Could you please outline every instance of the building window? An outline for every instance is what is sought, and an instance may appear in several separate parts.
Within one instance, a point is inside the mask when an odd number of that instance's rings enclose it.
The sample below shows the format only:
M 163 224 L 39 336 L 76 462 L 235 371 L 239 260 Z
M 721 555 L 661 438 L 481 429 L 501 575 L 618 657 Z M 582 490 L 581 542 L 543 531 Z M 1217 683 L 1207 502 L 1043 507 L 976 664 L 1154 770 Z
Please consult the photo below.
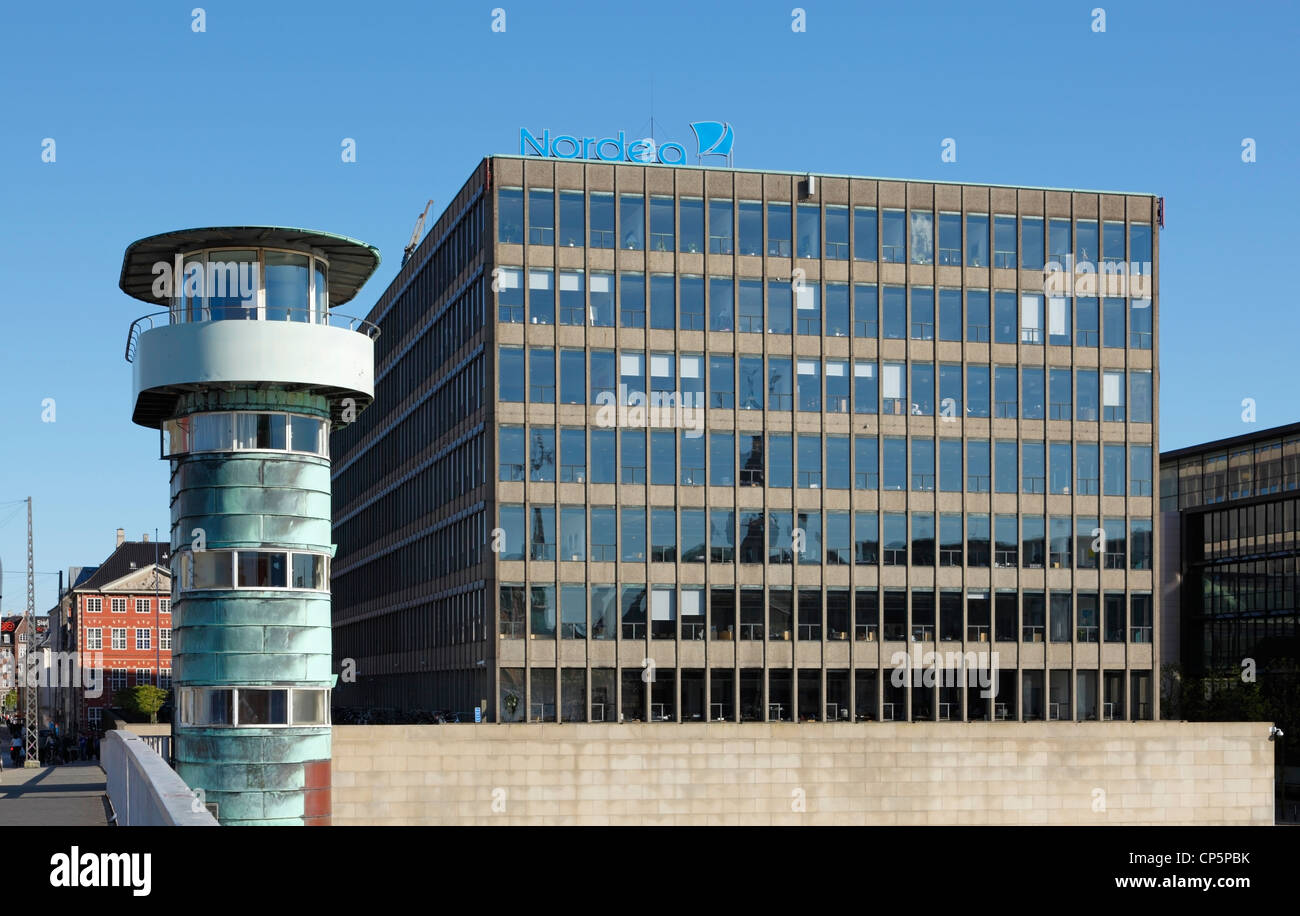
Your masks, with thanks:
M 1062 368 L 1049 368 L 1049 392 L 1050 404 L 1049 419 L 1056 420 L 1071 420 L 1073 408 L 1072 381 L 1071 370 Z
M 171 643 L 172 629 L 168 627 L 159 629 L 159 648 L 163 650 L 171 650 Z
M 138 614 L 148 614 L 150 611 L 150 601 L 146 598 L 137 598 L 135 601 L 135 612 Z
M 1041 270 L 1044 266 L 1044 223 L 1042 218 L 1022 218 L 1021 223 L 1021 267 L 1030 270 Z
M 1076 263 L 1083 262 L 1091 262 L 1095 264 L 1100 260 L 1099 253 L 1098 223 L 1094 220 L 1079 220 L 1076 224 Z
M 827 205 L 825 215 L 825 257 L 829 260 L 849 260 L 849 223 L 848 208 L 844 206 Z
M 650 197 L 650 251 L 670 252 L 675 250 L 675 206 L 673 197 L 654 196 Z
M 739 300 L 737 330 L 744 333 L 751 333 L 762 334 L 764 325 L 763 282 L 757 279 L 746 280 L 742 279 L 739 283 Z
M 792 231 L 791 212 L 791 204 L 769 202 L 767 206 L 767 252 L 769 256 L 788 258 L 792 256 L 791 235 Z
M 151 644 L 152 630 L 147 628 L 136 628 L 136 641 L 135 648 L 138 650 L 146 650 L 152 648 Z
M 683 197 L 678 203 L 679 215 L 678 251 L 690 253 L 702 253 L 705 249 L 704 239 L 705 223 L 704 199 Z
M 555 506 L 530 506 L 530 520 L 528 525 L 529 559 L 536 560 L 556 560 L 556 550 Z
M 878 244 L 877 231 L 877 213 L 875 208 L 855 207 L 853 211 L 854 255 L 855 260 L 871 262 L 876 261 Z
M 990 302 L 988 289 L 968 289 L 966 293 L 966 342 L 982 342 L 986 343 L 990 341 Z
M 554 244 L 555 213 L 554 208 L 554 191 L 547 189 L 529 189 L 528 194 L 528 222 L 529 226 L 528 241 L 530 245 L 538 245 L 549 246 Z
M 1017 225 L 1015 217 L 1010 215 L 994 215 L 994 242 L 993 267 L 1001 269 L 1016 269 L 1016 241 Z
M 962 218 L 960 213 L 954 212 L 941 212 L 939 216 L 938 229 L 938 261 L 939 265 L 962 266 Z
M 676 317 L 677 311 L 675 291 L 675 277 L 670 274 L 652 274 L 650 280 L 650 325 L 652 329 L 672 330 L 676 329 Z
M 135 671 L 135 683 L 137 686 L 144 685 L 152 685 L 152 673 L 151 669 L 143 668 L 137 668 Z
M 166 598 L 159 598 L 159 614 L 165 614 L 170 613 L 170 599 Z
M 523 240 L 523 188 L 501 188 L 498 193 L 498 243 L 521 244 Z
M 87 628 L 86 633 L 87 650 L 99 651 L 102 650 L 102 632 L 101 628 Z
M 562 247 L 582 247 L 585 236 L 585 200 L 582 191 L 562 190 L 559 193 L 559 242 Z
M 1152 484 L 1153 480 L 1153 451 L 1151 446 L 1131 445 L 1129 449 L 1130 453 L 1130 496 L 1153 496 Z
M 902 340 L 907 338 L 907 295 L 906 288 L 901 286 L 885 286 L 882 291 L 882 328 L 884 338 Z
M 165 690 L 170 690 L 172 687 L 172 668 L 161 668 L 159 674 L 157 686 Z
M 1131 414 L 1129 419 L 1135 423 L 1151 423 L 1153 419 L 1153 398 L 1152 375 L 1151 371 L 1134 371 L 1129 373 Z
M 111 612 L 114 614 L 125 614 L 127 610 L 127 598 L 111 598 Z
M 966 266 L 984 268 L 989 267 L 989 218 L 987 214 L 969 213 L 966 217 Z
M 915 340 L 933 340 L 935 335 L 934 292 L 933 287 L 912 287 L 911 338 Z
M 1125 324 L 1126 300 L 1119 298 L 1106 298 L 1102 300 L 1103 320 L 1103 346 L 1109 348 L 1125 348 L 1127 339 Z
M 708 210 L 709 253 L 728 255 L 733 254 L 733 208 L 731 199 L 708 199 Z
M 86 613 L 100 613 L 102 610 L 102 598 L 96 597 L 88 597 L 86 600 Z
M 910 214 L 910 246 L 911 264 L 930 265 L 934 263 L 935 252 L 934 217 L 932 212 L 913 210 Z
M 1152 349 L 1153 343 L 1153 314 L 1152 299 L 1132 299 L 1130 303 L 1129 319 L 1130 327 L 1129 347 L 1136 349 Z
M 881 261 L 888 263 L 904 263 L 906 254 L 906 222 L 904 210 L 887 209 L 882 211 L 881 246 Z
M 617 536 L 616 513 L 614 507 L 591 507 L 590 514 L 591 558 L 593 562 L 614 562 L 618 559 L 617 552 Z
M 1016 344 L 1019 338 L 1017 333 L 1018 321 L 1017 296 L 1014 291 L 999 290 L 994 292 L 994 318 L 993 325 L 994 343 Z
M 618 309 L 620 316 L 620 326 L 624 328 L 645 328 L 646 292 L 644 274 L 636 272 L 624 272 L 619 275 Z
M 111 650 L 126 650 L 127 644 L 126 628 L 111 628 Z
M 762 203 L 758 201 L 740 201 L 738 207 L 738 224 L 739 228 L 738 245 L 738 254 L 746 256 L 761 256 L 763 252 L 763 224 Z
M 1082 347 L 1095 347 L 1099 345 L 1100 333 L 1099 300 L 1094 297 L 1077 297 L 1075 301 L 1076 311 L 1076 345 Z
M 548 269 L 529 269 L 529 314 L 531 323 L 536 324 L 553 325 L 555 321 L 554 272 Z
M 642 194 L 620 194 L 619 211 L 620 249 L 629 250 L 644 250 L 645 216 L 645 203 Z
M 110 689 L 115 690 L 125 689 L 128 685 L 128 674 L 126 669 L 118 668 L 112 668 L 109 673 L 109 683 Z

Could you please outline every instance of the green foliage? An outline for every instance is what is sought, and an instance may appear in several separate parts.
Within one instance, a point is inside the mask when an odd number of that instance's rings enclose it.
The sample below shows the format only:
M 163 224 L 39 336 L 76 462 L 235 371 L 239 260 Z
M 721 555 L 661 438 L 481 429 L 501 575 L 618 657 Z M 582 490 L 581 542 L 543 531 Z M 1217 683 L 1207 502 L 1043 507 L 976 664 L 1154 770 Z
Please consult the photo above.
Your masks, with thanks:
M 3 699 L 3 709 L 8 712 L 16 711 L 18 702 L 18 694 L 16 689 L 10 689 L 5 695 Z
M 137 685 L 137 686 L 115 691 L 113 695 L 113 703 L 132 717 L 147 718 L 152 723 L 157 723 L 157 714 L 167 699 L 168 691 L 152 685 Z

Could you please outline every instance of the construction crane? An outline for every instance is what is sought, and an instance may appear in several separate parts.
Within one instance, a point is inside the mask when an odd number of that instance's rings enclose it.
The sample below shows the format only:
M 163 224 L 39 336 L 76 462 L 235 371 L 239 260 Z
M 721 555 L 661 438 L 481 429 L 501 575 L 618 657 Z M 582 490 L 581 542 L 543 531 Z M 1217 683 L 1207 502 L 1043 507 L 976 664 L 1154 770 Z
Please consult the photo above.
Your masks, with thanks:
M 414 252 L 420 241 L 422 236 L 427 215 L 433 204 L 433 200 L 430 199 L 417 221 L 410 239 L 408 243 L 405 247 L 401 264 L 404 266 Z

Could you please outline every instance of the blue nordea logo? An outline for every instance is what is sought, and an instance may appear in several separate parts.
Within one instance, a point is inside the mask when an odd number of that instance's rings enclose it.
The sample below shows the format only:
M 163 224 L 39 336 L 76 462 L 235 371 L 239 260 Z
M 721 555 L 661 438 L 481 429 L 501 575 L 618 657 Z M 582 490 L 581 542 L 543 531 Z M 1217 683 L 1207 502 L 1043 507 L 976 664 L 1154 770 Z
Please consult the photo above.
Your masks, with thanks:
M 532 155 L 565 159 L 596 159 L 609 162 L 634 162 L 676 165 L 686 163 L 685 148 L 674 141 L 657 145 L 651 137 L 628 142 L 624 132 L 620 131 L 616 137 L 593 138 L 568 135 L 557 135 L 553 137 L 548 129 L 543 130 L 540 139 L 521 126 L 520 131 L 520 156 Z

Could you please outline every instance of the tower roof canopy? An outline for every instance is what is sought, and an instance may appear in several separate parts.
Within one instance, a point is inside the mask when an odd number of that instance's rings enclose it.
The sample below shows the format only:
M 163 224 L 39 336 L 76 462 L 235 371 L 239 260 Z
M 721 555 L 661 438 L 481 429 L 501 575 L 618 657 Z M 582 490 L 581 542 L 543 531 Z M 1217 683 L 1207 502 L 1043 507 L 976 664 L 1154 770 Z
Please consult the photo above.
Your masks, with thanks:
M 119 283 L 121 289 L 130 296 L 155 305 L 167 305 L 152 294 L 156 276 L 153 265 L 160 261 L 171 264 L 176 254 L 211 247 L 249 248 L 264 247 L 288 248 L 308 252 L 313 249 L 322 252 L 329 262 L 328 283 L 331 309 L 352 299 L 380 264 L 380 254 L 376 247 L 347 237 L 308 229 L 268 226 L 198 228 L 170 231 L 138 240 L 130 245 L 125 252 Z

